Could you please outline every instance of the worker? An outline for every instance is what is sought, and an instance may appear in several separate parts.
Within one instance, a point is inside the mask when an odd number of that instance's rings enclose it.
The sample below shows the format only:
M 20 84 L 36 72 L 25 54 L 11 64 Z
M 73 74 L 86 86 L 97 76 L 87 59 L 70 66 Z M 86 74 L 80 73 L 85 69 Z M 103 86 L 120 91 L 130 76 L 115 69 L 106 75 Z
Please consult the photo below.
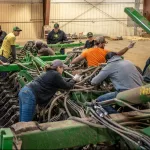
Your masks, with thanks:
M 38 55 L 40 56 L 44 56 L 55 55 L 54 51 L 50 48 L 49 48 L 47 44 L 46 44 L 41 41 L 37 41 L 35 44 L 36 49 L 37 47 Z
M 23 122 L 27 122 L 32 120 L 34 115 L 35 111 L 36 104 L 43 105 L 47 104 L 54 95 L 58 90 L 59 89 L 69 90 L 69 89 L 73 88 L 74 85 L 76 81 L 80 80 L 79 77 L 80 76 L 75 76 L 72 81 L 72 79 L 68 79 L 64 78 L 61 76 L 63 72 L 65 66 L 62 62 L 62 61 L 57 59 L 53 61 L 50 67 L 46 67 L 46 72 L 42 74 L 36 79 L 29 83 L 20 90 L 19 95 L 20 114 L 20 121 Z
M 91 84 L 94 85 L 98 85 L 107 78 L 109 78 L 111 81 L 116 91 L 105 94 L 101 96 L 96 99 L 97 102 L 100 102 L 108 100 L 115 98 L 118 93 L 123 91 L 138 87 L 143 85 L 143 78 L 136 68 L 133 63 L 127 60 L 122 59 L 122 57 L 118 55 L 114 52 L 108 52 L 106 56 L 107 65 L 100 71 L 98 75 L 91 80 Z M 108 113 L 116 113 L 116 110 L 114 109 L 110 106 L 106 106 L 104 107 Z
M 106 54 L 110 51 L 103 49 L 105 48 L 105 44 L 108 42 L 106 42 L 104 37 L 102 36 L 100 36 L 96 38 L 95 43 L 95 47 L 93 48 L 88 49 L 82 52 L 81 55 L 80 55 L 73 60 L 72 60 L 71 64 L 75 64 L 80 62 L 81 61 L 85 59 L 87 60 L 88 66 L 97 66 L 101 64 L 101 63 L 105 63 L 106 60 L 105 59 Z M 135 43 L 130 43 L 128 47 L 126 47 L 118 52 L 117 51 L 117 55 L 121 55 L 120 56 L 127 52 L 131 47 L 132 49 Z
M 94 47 L 94 42 L 93 33 L 92 32 L 88 32 L 87 35 L 88 40 L 86 41 L 84 46 L 82 47 L 79 48 L 81 49 L 88 49 Z
M 67 37 L 64 31 L 60 30 L 59 28 L 59 24 L 57 23 L 54 24 L 54 29 L 48 34 L 47 39 L 47 44 L 56 44 L 60 42 L 67 41 Z M 61 48 L 60 51 L 61 54 L 64 54 L 65 53 L 65 49 L 63 48 Z
M 0 47 L 1 47 L 4 39 L 7 34 L 5 31 L 2 31 L 1 26 L 0 24 Z
M 8 62 L 8 60 L 10 57 L 11 55 L 13 59 L 14 62 L 16 58 L 16 51 L 15 44 L 16 36 L 19 36 L 20 32 L 21 31 L 23 31 L 18 27 L 17 26 L 13 28 L 13 32 L 8 34 L 4 39 L 4 42 L 3 40 L 2 46 L 0 50 L 0 60 L 4 62 Z

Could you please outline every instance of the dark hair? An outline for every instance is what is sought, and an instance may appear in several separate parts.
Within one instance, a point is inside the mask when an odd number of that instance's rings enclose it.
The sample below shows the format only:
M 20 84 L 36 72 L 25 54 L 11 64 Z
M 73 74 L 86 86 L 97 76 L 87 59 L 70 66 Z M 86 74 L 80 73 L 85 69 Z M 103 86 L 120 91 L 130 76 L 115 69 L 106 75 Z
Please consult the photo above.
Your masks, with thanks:
M 118 54 L 114 52 L 110 52 L 108 53 L 107 53 L 105 57 L 106 61 L 106 62 L 114 56 Z
M 108 43 L 105 41 L 105 37 L 103 36 L 100 36 L 96 37 L 96 38 L 94 42 L 95 45 L 103 44 L 104 43 Z

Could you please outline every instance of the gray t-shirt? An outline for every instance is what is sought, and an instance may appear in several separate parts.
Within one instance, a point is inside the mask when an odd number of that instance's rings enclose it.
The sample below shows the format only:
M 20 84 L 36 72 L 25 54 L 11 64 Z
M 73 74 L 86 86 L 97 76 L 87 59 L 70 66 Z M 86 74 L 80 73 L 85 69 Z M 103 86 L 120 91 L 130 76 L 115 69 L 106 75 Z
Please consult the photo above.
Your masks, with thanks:
M 126 90 L 138 87 L 143 85 L 143 78 L 141 74 L 138 71 L 132 62 L 127 60 L 123 60 L 120 56 L 115 56 L 110 59 L 105 67 L 101 70 L 97 76 L 92 79 L 91 84 L 94 85 L 100 84 L 101 82 L 107 78 L 111 78 L 110 79 L 114 86 L 117 91 L 122 90 Z

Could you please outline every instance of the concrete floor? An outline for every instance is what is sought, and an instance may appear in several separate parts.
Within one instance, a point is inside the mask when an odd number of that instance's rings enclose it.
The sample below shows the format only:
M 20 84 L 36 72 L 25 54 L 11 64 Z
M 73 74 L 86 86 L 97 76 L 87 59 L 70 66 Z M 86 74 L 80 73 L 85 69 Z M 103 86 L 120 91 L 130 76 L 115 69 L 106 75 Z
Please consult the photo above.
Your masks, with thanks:
M 134 48 L 128 50 L 128 53 L 127 51 L 125 55 L 124 53 L 124 58 L 131 61 L 136 65 L 140 67 L 142 69 L 143 69 L 146 61 L 150 56 L 150 41 L 136 41 L 136 43 L 134 47 Z M 123 40 L 121 41 L 109 41 L 107 45 L 106 44 L 106 49 L 110 50 L 111 51 L 118 51 L 122 49 L 127 46 L 131 42 L 127 40 Z
M 129 60 L 133 62 L 134 64 L 138 66 L 142 69 L 143 69 L 146 61 L 150 56 L 150 41 L 146 40 L 148 41 L 136 41 L 136 43 L 135 47 L 129 50 L 124 56 L 124 58 Z M 108 42 L 108 44 L 107 44 L 105 49 L 107 49 L 111 51 L 118 51 L 129 45 L 130 41 L 126 39 L 119 41 L 113 41 L 107 40 Z M 25 45 L 23 44 L 26 43 L 27 40 L 18 40 L 15 42 L 21 45 Z M 83 43 L 86 40 L 82 40 Z

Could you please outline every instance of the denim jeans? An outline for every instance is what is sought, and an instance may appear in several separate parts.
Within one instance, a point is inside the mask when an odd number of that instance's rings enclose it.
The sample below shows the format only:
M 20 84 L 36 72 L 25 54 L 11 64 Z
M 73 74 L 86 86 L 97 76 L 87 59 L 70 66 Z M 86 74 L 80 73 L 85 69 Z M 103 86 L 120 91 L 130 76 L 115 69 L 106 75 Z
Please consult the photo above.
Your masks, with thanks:
M 98 97 L 96 100 L 98 102 L 100 102 L 108 100 L 115 98 L 116 98 L 116 97 L 118 93 L 117 91 L 115 92 L 108 93 Z M 103 107 L 109 114 L 116 113 L 118 112 L 115 110 L 115 109 L 110 106 L 105 106 Z
M 32 121 L 35 111 L 36 105 L 36 100 L 35 96 L 32 91 L 31 89 L 26 86 L 25 86 L 20 90 L 19 94 L 19 98 L 20 114 L 20 119 L 19 117 L 20 122 L 25 122 Z

